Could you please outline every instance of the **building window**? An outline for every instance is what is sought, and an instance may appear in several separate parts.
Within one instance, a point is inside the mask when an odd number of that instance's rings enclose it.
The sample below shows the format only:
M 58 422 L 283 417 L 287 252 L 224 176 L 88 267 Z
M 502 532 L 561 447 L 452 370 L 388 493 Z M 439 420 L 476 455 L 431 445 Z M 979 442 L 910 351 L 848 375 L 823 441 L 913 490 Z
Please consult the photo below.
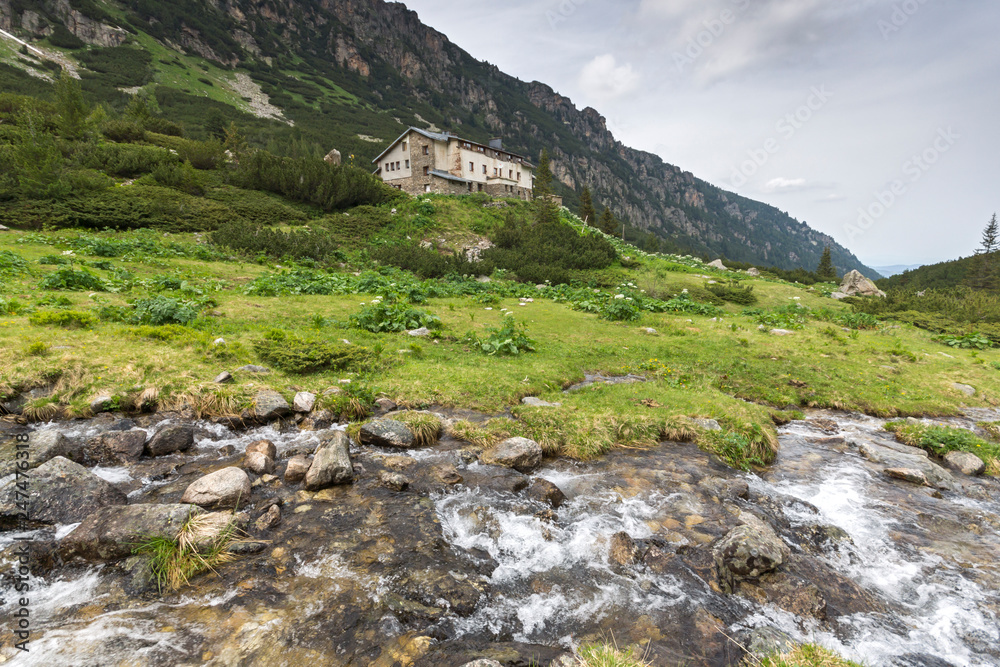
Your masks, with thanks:
M 481 192 L 483 191 L 483 185 L 484 184 L 481 183 L 477 184 L 478 188 L 478 191 Z
M 514 178 L 514 172 L 511 168 L 511 170 L 509 170 L 509 178 L 512 179 Z
M 474 172 L 475 167 L 474 166 L 474 162 L 470 162 L 469 165 L 469 170 L 470 172 Z
M 424 192 L 426 193 L 430 193 L 431 191 L 431 186 L 432 185 L 428 184 L 424 186 Z
M 487 174 L 487 165 L 484 164 L 482 168 L 482 172 L 484 175 Z
M 385 166 L 385 171 L 388 172 L 390 171 L 390 163 L 386 163 Z
M 468 184 L 468 191 L 471 192 L 473 191 L 473 185 L 470 181 Z
M 429 175 L 429 167 L 427 166 L 426 165 L 423 169 L 423 173 L 425 176 Z
M 400 169 L 400 163 L 398 160 L 395 164 L 396 171 Z
M 405 167 L 406 169 L 410 169 L 410 160 L 406 160 L 405 163 Z
M 521 179 L 521 172 L 517 172 L 517 180 L 520 181 Z
M 423 155 L 429 155 L 429 146 L 425 145 L 422 147 L 423 151 Z
M 402 150 L 405 152 L 407 149 L 407 145 L 408 145 L 406 141 L 403 141 L 402 144 Z

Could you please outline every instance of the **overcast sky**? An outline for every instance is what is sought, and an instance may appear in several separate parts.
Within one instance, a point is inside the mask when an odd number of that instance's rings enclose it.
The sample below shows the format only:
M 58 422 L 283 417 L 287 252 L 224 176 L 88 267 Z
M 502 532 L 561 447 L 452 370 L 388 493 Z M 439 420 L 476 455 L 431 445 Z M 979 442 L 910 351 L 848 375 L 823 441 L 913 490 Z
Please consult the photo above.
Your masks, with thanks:
M 608 119 L 609 128 L 627 145 L 652 152 L 714 184 L 769 203 L 837 239 L 870 265 L 907 264 L 941 261 L 971 254 L 993 212 L 1000 211 L 1000 2 L 992 0 L 518 0 L 497 3 L 484 0 L 404 0 L 423 20 L 473 55 L 521 79 L 543 81 L 581 107 L 592 106 Z

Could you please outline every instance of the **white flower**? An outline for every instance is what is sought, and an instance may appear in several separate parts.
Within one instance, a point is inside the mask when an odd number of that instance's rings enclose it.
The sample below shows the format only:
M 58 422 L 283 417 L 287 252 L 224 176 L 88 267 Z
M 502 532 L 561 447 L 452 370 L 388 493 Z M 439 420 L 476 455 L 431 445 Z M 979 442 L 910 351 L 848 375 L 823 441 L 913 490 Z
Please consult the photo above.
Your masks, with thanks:
M 487 311 L 492 311 L 493 309 L 494 308 L 488 307 L 484 309 Z
M 624 294 L 616 294 L 614 298 L 617 300 L 626 298 Z
M 62 254 L 64 256 L 75 256 L 75 253 L 71 250 L 66 250 L 68 251 L 63 251 Z
M 688 289 L 683 289 L 682 292 L 682 294 L 688 294 Z
M 626 300 L 628 301 L 632 301 L 634 300 L 630 297 L 627 297 Z

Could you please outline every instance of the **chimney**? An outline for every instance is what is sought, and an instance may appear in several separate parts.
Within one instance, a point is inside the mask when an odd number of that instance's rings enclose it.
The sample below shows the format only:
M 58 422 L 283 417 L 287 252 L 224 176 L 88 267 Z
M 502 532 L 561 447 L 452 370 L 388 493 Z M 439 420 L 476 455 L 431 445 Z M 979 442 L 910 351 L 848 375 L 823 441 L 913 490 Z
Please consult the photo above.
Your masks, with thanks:
M 499 150 L 503 150 L 502 143 L 502 138 L 492 138 L 489 143 L 489 147 L 493 149 Z

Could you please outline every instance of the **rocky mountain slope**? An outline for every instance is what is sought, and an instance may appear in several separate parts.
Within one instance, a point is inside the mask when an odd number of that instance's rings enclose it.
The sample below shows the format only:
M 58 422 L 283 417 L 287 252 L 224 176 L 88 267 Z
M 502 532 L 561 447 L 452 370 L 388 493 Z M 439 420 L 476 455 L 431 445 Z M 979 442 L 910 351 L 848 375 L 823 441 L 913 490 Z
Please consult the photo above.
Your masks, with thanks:
M 208 99 L 258 109 L 264 95 L 285 113 L 272 122 L 293 122 L 302 137 L 337 148 L 363 162 L 372 158 L 407 125 L 436 126 L 479 141 L 501 135 L 510 149 L 535 156 L 548 147 L 561 191 L 571 206 L 584 185 L 632 227 L 657 236 L 663 248 L 787 268 L 815 268 L 825 245 L 830 245 L 837 269 L 875 273 L 835 241 L 771 206 L 726 192 L 653 155 L 624 146 L 607 128 L 604 118 L 592 107 L 581 110 L 546 84 L 523 82 L 473 58 L 401 4 L 372 0 L 227 0 L 223 2 L 127 0 L 109 4 L 96 0 L 0 0 L 0 27 L 28 38 L 69 44 L 63 33 L 95 47 L 141 48 L 153 54 L 146 83 L 174 89 L 166 103 L 177 102 L 179 94 L 206 98 L 191 108 L 208 110 Z M 230 84 L 235 72 L 248 74 L 262 89 L 258 96 Z M 227 97 L 213 79 L 234 91 Z M 171 68 L 188 69 L 178 76 Z M 86 54 L 91 47 L 75 49 Z

